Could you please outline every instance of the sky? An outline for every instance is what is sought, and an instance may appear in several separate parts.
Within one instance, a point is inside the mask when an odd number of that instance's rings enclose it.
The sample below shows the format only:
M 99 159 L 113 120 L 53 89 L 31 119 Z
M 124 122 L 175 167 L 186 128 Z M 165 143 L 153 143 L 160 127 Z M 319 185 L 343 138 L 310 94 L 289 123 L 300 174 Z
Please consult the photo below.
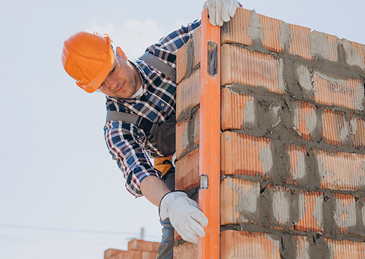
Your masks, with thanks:
M 157 208 L 144 198 L 135 199 L 125 188 L 123 175 L 107 151 L 103 136 L 103 127 L 105 119 L 105 97 L 100 93 L 88 94 L 79 88 L 63 69 L 61 61 L 63 42 L 74 33 L 84 30 L 89 32 L 108 33 L 116 46 L 120 46 L 131 60 L 144 53 L 145 48 L 173 30 L 200 17 L 204 0 L 161 0 L 157 1 L 145 0 L 134 1 L 118 0 L 91 1 L 81 0 L 0 0 L 0 33 L 2 37 L 0 44 L 0 148 L 0 258 L 5 259 L 84 259 L 102 259 L 107 248 L 126 249 L 128 240 L 140 237 L 140 229 L 145 228 L 145 240 L 159 241 L 161 235 Z M 241 4 L 248 10 L 255 9 L 257 13 L 361 43 L 365 44 L 363 13 L 365 6 L 364 0 L 333 1 L 315 0 L 270 0 L 242 0 Z

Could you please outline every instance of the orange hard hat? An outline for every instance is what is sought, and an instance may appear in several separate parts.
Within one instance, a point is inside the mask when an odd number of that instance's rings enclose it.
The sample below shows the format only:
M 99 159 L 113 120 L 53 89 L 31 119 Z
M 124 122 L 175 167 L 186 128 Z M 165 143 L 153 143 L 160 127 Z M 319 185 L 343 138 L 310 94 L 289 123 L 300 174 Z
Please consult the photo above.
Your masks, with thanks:
M 75 34 L 65 41 L 63 49 L 62 60 L 63 66 L 67 73 L 77 81 L 76 84 L 84 90 L 89 93 L 96 91 L 104 81 L 112 68 L 114 63 L 115 58 L 112 46 L 111 45 L 111 39 L 106 35 L 105 37 L 95 34 L 84 32 L 80 32 Z

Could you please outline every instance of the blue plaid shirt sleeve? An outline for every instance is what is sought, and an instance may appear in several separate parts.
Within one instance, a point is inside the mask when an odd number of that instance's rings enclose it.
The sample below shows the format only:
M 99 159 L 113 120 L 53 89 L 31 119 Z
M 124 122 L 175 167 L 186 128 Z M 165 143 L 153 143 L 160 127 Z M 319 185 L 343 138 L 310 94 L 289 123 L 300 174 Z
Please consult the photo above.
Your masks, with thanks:
M 141 181 L 146 177 L 150 175 L 160 177 L 160 172 L 154 169 L 146 152 L 139 142 L 138 137 L 138 129 L 130 123 L 113 121 L 106 124 L 104 130 L 106 143 L 110 153 L 124 174 L 126 181 L 125 185 L 127 190 L 133 195 L 138 197 L 142 196 L 140 185 Z
M 125 187 L 133 195 L 139 197 L 143 195 L 140 189 L 140 184 L 145 177 L 152 176 L 161 177 L 161 173 L 153 167 L 149 159 L 148 152 L 159 153 L 156 146 L 149 141 L 143 130 L 139 129 L 130 123 L 118 121 L 110 121 L 105 124 L 104 129 L 105 140 L 110 153 L 123 173 L 126 180 Z M 172 32 L 155 44 L 147 48 L 146 51 L 158 57 L 171 66 L 175 68 L 176 58 L 176 51 L 184 45 L 191 37 L 194 30 L 200 26 L 200 21 L 197 20 L 192 23 L 177 30 Z M 158 82 L 164 82 L 163 78 L 159 75 L 151 73 L 148 82 L 158 87 Z M 172 102 L 165 100 L 166 102 L 175 104 L 175 94 L 165 95 L 163 91 L 156 90 L 155 94 L 160 94 L 159 98 L 164 98 L 169 95 Z M 143 109 L 144 113 L 148 118 L 156 112 L 148 105 Z M 116 110 L 112 101 L 107 106 L 109 110 Z M 176 84 L 171 82 L 172 89 L 176 89 Z M 176 108 L 172 107 L 173 111 Z

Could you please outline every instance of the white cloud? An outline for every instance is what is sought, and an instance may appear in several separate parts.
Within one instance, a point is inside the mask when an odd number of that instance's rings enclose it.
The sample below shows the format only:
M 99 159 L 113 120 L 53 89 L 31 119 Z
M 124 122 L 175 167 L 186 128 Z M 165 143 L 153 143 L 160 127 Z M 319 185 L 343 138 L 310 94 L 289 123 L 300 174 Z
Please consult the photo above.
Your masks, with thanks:
M 158 41 L 162 37 L 168 33 L 163 31 L 158 27 L 157 21 L 149 19 L 142 21 L 132 20 L 127 21 L 119 27 L 118 27 L 111 23 L 109 23 L 103 26 L 95 24 L 90 27 L 87 31 L 92 32 L 96 32 L 100 34 L 107 33 L 111 38 L 113 42 L 113 47 L 119 46 L 121 47 L 130 60 L 138 57 L 143 54 L 144 50 L 150 45 Z

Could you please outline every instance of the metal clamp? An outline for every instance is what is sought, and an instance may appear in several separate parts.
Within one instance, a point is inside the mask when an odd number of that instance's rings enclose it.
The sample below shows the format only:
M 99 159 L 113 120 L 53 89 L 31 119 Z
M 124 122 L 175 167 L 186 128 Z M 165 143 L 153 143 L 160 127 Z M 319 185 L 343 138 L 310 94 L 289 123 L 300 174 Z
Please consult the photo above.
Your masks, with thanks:
M 199 176 L 200 178 L 200 190 L 207 189 L 209 188 L 209 179 L 208 175 L 203 174 Z

